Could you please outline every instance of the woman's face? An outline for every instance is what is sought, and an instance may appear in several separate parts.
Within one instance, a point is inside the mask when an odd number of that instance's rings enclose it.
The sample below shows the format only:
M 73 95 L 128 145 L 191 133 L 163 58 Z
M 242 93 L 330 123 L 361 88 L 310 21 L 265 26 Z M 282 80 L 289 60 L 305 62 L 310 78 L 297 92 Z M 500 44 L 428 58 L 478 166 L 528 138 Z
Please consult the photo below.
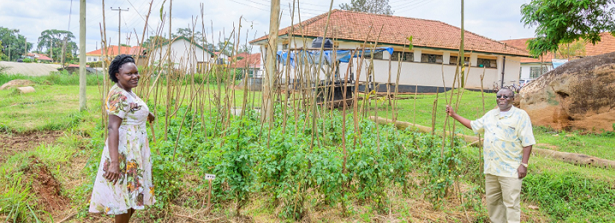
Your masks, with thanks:
M 118 84 L 125 89 L 128 90 L 138 86 L 138 82 L 140 78 L 137 67 L 134 63 L 125 63 L 119 68 L 119 72 L 115 74 L 118 80 Z

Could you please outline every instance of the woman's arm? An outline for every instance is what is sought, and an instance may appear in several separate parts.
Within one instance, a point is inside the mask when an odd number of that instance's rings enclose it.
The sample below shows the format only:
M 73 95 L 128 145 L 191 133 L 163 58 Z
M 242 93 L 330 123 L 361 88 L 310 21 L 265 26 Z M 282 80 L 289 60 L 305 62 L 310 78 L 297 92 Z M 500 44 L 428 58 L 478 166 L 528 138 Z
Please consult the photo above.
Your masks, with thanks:
M 120 177 L 119 166 L 119 154 L 118 150 L 119 138 L 119 128 L 122 122 L 122 119 L 115 115 L 109 115 L 108 132 L 108 146 L 109 154 L 111 161 L 110 165 L 107 171 L 103 176 L 108 180 L 114 184 L 115 184 Z

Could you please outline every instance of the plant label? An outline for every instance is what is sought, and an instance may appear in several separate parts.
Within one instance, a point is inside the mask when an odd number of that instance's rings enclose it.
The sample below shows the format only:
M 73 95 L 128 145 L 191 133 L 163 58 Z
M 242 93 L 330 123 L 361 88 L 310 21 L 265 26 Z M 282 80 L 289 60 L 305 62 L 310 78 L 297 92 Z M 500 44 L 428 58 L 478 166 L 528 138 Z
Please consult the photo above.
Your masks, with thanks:
M 214 180 L 216 176 L 217 175 L 210 174 L 206 174 L 205 177 L 206 180 Z

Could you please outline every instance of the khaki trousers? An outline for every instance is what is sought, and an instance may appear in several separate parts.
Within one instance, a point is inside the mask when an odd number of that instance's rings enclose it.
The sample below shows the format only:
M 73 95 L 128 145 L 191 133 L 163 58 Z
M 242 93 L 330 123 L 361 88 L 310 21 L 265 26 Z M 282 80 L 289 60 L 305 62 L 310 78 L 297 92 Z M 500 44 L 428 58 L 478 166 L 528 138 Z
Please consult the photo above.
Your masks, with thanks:
M 495 223 L 516 223 L 520 222 L 520 216 L 521 212 L 520 207 L 520 195 L 522 183 L 522 179 L 507 177 L 502 177 L 489 174 L 485 174 L 486 186 L 486 198 L 487 208 L 490 220 Z

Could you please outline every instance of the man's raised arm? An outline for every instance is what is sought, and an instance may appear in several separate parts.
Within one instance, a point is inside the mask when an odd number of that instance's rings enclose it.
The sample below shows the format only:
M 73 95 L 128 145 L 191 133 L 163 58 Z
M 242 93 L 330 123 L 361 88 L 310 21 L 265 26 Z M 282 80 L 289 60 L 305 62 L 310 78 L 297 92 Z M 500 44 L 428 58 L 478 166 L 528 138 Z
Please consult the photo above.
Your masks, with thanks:
M 447 116 L 448 115 L 458 121 L 466 127 L 470 129 L 472 129 L 470 120 L 463 117 L 459 115 L 448 105 L 446 107 Z

